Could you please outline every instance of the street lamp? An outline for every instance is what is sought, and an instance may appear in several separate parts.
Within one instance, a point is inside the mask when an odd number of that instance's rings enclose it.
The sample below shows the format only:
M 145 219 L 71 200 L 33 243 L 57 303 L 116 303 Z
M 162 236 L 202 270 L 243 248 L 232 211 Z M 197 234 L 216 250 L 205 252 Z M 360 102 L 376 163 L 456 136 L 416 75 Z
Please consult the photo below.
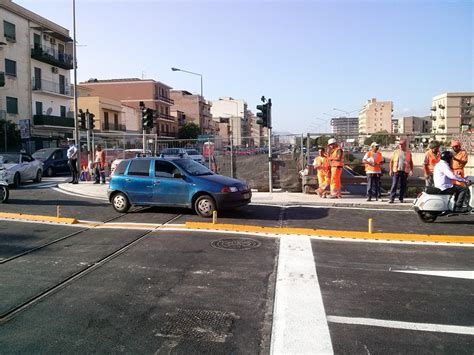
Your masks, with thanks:
M 338 108 L 333 108 L 334 111 L 338 111 L 342 112 L 346 114 L 347 122 L 347 135 L 349 138 L 349 134 L 350 130 L 349 128 L 350 124 L 350 120 L 349 117 L 351 113 L 359 111 L 358 109 L 350 111 L 343 110 Z
M 230 136 L 230 148 L 231 160 L 230 158 L 231 166 L 231 177 L 234 177 L 233 168 L 233 131 L 234 119 L 233 121 L 231 116 L 230 121 L 230 129 L 231 127 Z M 219 101 L 224 101 L 229 102 L 235 105 L 236 105 L 236 119 L 240 118 L 239 117 L 239 106 L 238 102 L 231 100 L 227 99 L 219 98 Z
M 170 69 L 173 71 L 179 71 L 187 73 L 194 75 L 200 76 L 201 92 L 200 92 L 202 99 L 203 97 L 203 78 L 202 74 L 189 71 L 173 67 Z

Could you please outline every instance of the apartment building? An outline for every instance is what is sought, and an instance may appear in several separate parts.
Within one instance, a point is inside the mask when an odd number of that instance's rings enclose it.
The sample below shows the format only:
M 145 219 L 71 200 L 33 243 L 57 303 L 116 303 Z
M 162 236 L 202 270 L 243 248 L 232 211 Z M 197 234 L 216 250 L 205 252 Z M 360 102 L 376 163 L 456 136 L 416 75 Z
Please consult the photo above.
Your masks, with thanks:
M 332 129 L 332 133 L 338 136 L 340 136 L 344 139 L 353 139 L 357 138 L 359 130 L 359 121 L 358 117 L 333 117 L 330 122 Z
M 393 101 L 379 101 L 375 98 L 371 98 L 373 99 L 368 100 L 359 113 L 359 120 L 358 118 L 359 126 L 359 135 L 370 135 L 377 132 L 382 131 L 392 132 L 392 123 Z
M 185 90 L 170 90 L 170 97 L 174 102 L 171 108 L 172 111 L 182 111 L 186 116 L 186 122 L 192 122 L 199 126 L 201 130 L 201 134 L 214 135 L 216 129 L 215 128 L 212 118 L 211 109 L 212 103 L 205 100 L 202 96 L 193 94 Z
M 155 110 L 155 124 L 151 133 L 157 134 L 158 138 L 173 138 L 177 137 L 178 129 L 178 122 L 176 118 L 171 115 L 171 108 L 174 102 L 170 97 L 170 93 L 171 87 L 161 82 L 150 79 L 127 78 L 125 79 L 116 79 L 104 80 L 92 79 L 80 85 L 91 90 L 91 95 L 114 99 L 120 101 L 122 105 L 132 107 L 138 110 L 140 102 L 142 100 L 146 107 Z M 105 116 L 100 119 L 105 121 Z
M 440 140 L 446 140 L 448 135 L 469 131 L 474 133 L 474 106 L 474 92 L 454 92 L 452 93 L 444 93 L 433 97 L 431 110 L 432 128 L 432 133 L 436 134 L 436 138 Z
M 220 136 L 223 140 L 225 135 L 231 136 L 232 138 L 233 145 L 238 146 L 246 146 L 245 138 L 249 136 L 248 128 L 246 119 L 247 103 L 243 100 L 238 100 L 231 97 L 222 97 L 217 100 L 211 101 L 211 113 L 214 119 L 224 122 L 228 120 L 229 128 L 223 126 L 225 125 L 221 123 L 219 124 Z
M 403 117 L 398 119 L 398 133 L 410 135 L 411 134 L 429 134 L 431 131 L 432 124 L 430 116 L 421 117 L 413 116 Z
M 73 42 L 68 30 L 16 4 L 10 0 L 2 0 L 0 4 L 0 60 L 0 71 L 5 73 L 5 86 L 0 89 L 0 117 L 12 121 L 20 126 L 23 145 L 30 153 L 41 148 L 58 146 L 67 136 L 71 136 L 74 125 L 73 115 L 71 109 L 73 94 L 73 88 L 70 83 L 70 71 L 73 67 L 72 46 Z

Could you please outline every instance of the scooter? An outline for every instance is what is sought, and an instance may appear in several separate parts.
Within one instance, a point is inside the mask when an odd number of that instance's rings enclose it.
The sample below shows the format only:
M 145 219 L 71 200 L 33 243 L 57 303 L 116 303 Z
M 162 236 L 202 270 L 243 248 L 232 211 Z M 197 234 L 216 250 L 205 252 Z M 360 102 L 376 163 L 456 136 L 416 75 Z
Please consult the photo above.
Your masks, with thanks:
M 0 203 L 4 203 L 8 201 L 9 195 L 9 189 L 8 184 L 6 180 L 6 172 L 2 164 L 0 164 Z
M 462 214 L 474 214 L 474 177 L 467 177 L 468 182 L 467 185 L 469 191 L 468 202 L 468 211 L 464 213 L 455 211 L 455 196 L 451 194 L 445 194 L 439 189 L 432 187 L 427 187 L 425 192 L 423 192 L 414 200 L 414 209 L 422 221 L 426 223 L 433 223 L 439 216 L 452 216 Z

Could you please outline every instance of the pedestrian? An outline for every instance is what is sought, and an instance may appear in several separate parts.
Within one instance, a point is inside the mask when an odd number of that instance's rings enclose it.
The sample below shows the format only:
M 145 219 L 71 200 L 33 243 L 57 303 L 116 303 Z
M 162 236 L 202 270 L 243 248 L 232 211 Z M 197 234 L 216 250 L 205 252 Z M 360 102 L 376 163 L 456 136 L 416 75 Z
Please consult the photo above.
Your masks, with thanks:
M 318 185 L 317 194 L 321 197 L 326 197 L 328 193 L 326 190 L 329 185 L 330 181 L 330 167 L 329 160 L 327 156 L 323 147 L 318 148 L 318 156 L 314 160 L 313 165 L 317 172 Z
M 95 179 L 94 184 L 99 184 L 101 179 L 102 180 L 102 184 L 106 184 L 105 177 L 105 170 L 106 162 L 105 151 L 103 151 L 101 146 L 99 143 L 96 147 L 95 158 L 95 163 L 94 161 L 95 169 Z
M 364 155 L 363 160 L 364 165 L 365 163 L 365 168 L 367 179 L 367 201 L 371 201 L 373 196 L 377 202 L 381 192 L 380 189 L 380 182 L 382 173 L 381 166 L 385 161 L 382 155 L 379 151 L 379 144 L 375 142 L 372 142 L 370 147 L 371 149 Z
M 463 178 L 465 177 L 464 172 L 464 168 L 468 161 L 468 155 L 465 150 L 461 148 L 461 144 L 459 140 L 453 140 L 451 143 L 451 147 L 453 150 L 453 157 L 452 161 L 451 166 L 455 175 L 459 176 Z M 460 185 L 463 184 L 456 180 L 452 180 L 454 185 Z
M 341 191 L 341 177 L 344 164 L 343 150 L 337 143 L 336 139 L 332 138 L 328 140 L 329 149 L 328 156 L 331 170 L 330 175 L 330 198 L 342 198 Z
M 74 184 L 78 184 L 79 177 L 79 173 L 77 165 L 78 154 L 78 150 L 75 144 L 75 140 L 68 137 L 67 142 L 68 140 L 68 145 L 69 147 L 67 151 L 68 165 L 70 169 L 71 173 L 71 179 L 70 183 Z
M 433 141 L 429 143 L 429 148 L 425 154 L 424 162 L 424 166 L 425 186 L 434 187 L 433 173 L 435 165 L 440 161 L 441 154 L 439 150 L 440 144 L 438 141 Z
M 408 176 L 413 174 L 413 163 L 412 156 L 410 151 L 407 147 L 407 142 L 404 138 L 399 141 L 399 148 L 395 150 L 392 156 L 390 163 L 390 167 L 389 172 L 392 177 L 392 186 L 391 186 L 389 203 L 394 203 L 395 198 L 398 185 L 400 185 L 399 194 L 399 201 L 403 204 L 405 193 L 406 193 Z

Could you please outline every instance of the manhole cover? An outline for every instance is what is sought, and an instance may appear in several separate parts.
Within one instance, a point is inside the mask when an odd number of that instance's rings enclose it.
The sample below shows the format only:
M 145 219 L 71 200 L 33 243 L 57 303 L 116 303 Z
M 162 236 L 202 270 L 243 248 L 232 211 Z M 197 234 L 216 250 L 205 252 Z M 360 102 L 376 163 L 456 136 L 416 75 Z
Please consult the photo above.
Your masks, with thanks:
M 235 319 L 239 319 L 234 313 L 228 312 L 213 311 L 197 309 L 178 309 L 174 312 L 166 314 L 166 321 L 158 335 L 166 337 L 177 338 L 197 339 L 201 341 L 205 341 L 221 343 L 225 342 L 226 338 L 231 335 L 231 330 Z
M 227 250 L 247 250 L 257 248 L 262 244 L 260 242 L 249 238 L 227 238 L 225 239 L 216 240 L 211 242 L 211 246 L 215 248 Z

